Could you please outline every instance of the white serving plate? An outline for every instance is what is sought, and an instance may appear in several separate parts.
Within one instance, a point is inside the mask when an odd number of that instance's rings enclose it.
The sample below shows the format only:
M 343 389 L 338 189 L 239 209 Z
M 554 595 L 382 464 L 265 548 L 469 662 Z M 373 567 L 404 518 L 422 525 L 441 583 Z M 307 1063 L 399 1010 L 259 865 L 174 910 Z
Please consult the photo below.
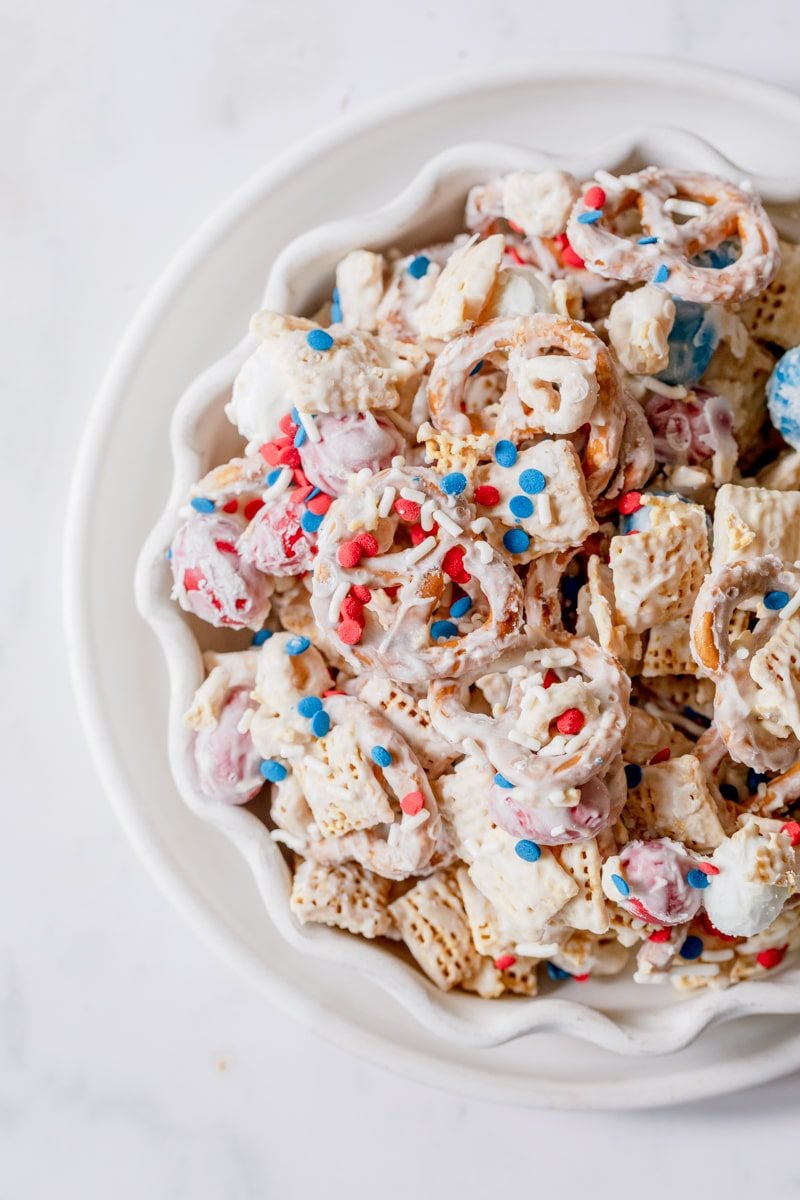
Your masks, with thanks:
M 195 367 L 198 343 L 212 356 L 224 338 L 232 344 L 258 298 L 252 245 L 264 245 L 264 266 L 294 226 L 314 224 L 315 177 L 327 177 L 334 156 L 353 187 L 360 154 L 365 185 L 370 146 L 393 139 L 392 172 L 404 146 L 400 132 L 417 130 L 414 152 L 431 111 L 424 104 L 349 133 L 346 150 L 329 141 L 275 170 L 228 206 L 169 272 L 128 337 L 109 378 L 85 447 L 72 507 L 67 604 L 76 681 L 99 763 L 127 828 L 167 888 L 265 990 L 280 999 L 315 996 L 314 1023 L 350 1042 L 357 1033 L 361 1050 L 427 1076 L 437 1061 L 439 1081 L 494 1094 L 569 1104 L 635 1100 L 652 1103 L 731 1087 L 731 1060 L 713 1059 L 717 1073 L 689 1071 L 649 1063 L 650 1101 L 644 1100 L 637 1073 L 616 1066 L 610 1081 L 608 1056 L 590 1046 L 564 1053 L 564 1040 L 541 1032 L 517 1046 L 512 1061 L 526 1066 L 510 1072 L 505 1050 L 475 1050 L 532 1028 L 561 1030 L 632 1055 L 684 1046 L 703 1026 L 736 1013 L 793 1012 L 799 999 L 795 972 L 687 1003 L 624 983 L 585 985 L 580 1003 L 558 998 L 498 1005 L 463 996 L 441 997 L 406 966 L 357 941 L 318 928 L 301 934 L 286 915 L 284 887 L 268 839 L 247 827 L 253 819 L 240 809 L 211 814 L 234 837 L 255 871 L 267 904 L 283 935 L 340 965 L 307 959 L 283 944 L 263 918 L 259 900 L 226 843 L 179 804 L 162 752 L 166 696 L 150 646 L 131 624 L 129 643 L 120 648 L 120 613 L 130 614 L 129 567 L 143 524 L 164 497 L 146 493 L 115 541 L 101 528 L 99 493 L 112 486 L 114 457 L 148 446 L 149 481 L 167 481 L 166 422 L 175 395 Z M 277 307 L 303 307 L 318 284 L 321 252 L 334 262 L 339 246 L 388 236 L 417 209 L 434 177 L 430 174 L 374 225 L 334 227 L 292 248 L 272 275 L 269 302 Z M 198 658 L 178 610 L 164 604 L 163 548 L 169 538 L 162 526 L 151 544 L 139 597 L 170 648 L 173 726 L 198 677 Z M 237 351 L 196 385 L 179 414 L 178 491 L 197 474 L 197 460 L 184 446 L 198 412 L 226 386 L 242 352 Z M 508 82 L 481 91 L 481 113 L 533 113 L 555 86 L 552 77 Z M 521 161 L 519 151 L 482 145 L 450 158 L 432 173 L 465 184 L 464 172 L 482 174 Z M 793 1064 L 786 1040 L 771 1045 L 782 1019 L 764 1025 L 751 1018 L 738 1028 L 769 1036 L 740 1079 L 750 1082 Z M 660 154 L 637 137 L 645 157 L 682 156 L 681 160 L 709 166 L 708 149 L 663 130 L 657 137 Z M 365 1002 L 381 994 L 362 976 L 355 985 L 342 969 L 343 958 L 387 987 L 439 1036 L 430 1038 L 384 997 L 364 1015 Z M 452 135 L 474 125 L 473 96 L 456 95 L 434 106 L 449 105 Z M 769 127 L 791 121 L 792 101 L 758 88 L 761 104 L 774 108 Z M 617 139 L 582 161 L 614 166 L 631 147 L 631 138 Z M 574 100 L 574 123 L 584 98 L 574 75 L 565 73 L 558 82 Z M 765 193 L 784 199 L 800 190 L 763 179 L 757 184 Z M 338 175 L 325 192 L 326 216 L 336 211 Z M 726 1029 L 705 1034 L 702 1045 L 726 1041 Z M 626 85 L 618 82 L 606 89 L 613 108 Z M 183 778 L 183 793 L 196 812 L 202 809 Z M 113 684 L 116 677 L 136 683 L 136 695 Z M 640 62 L 627 85 L 639 92 Z M 599 88 L 596 78 L 590 85 L 596 114 Z M 174 767 L 181 776 L 181 754 L 174 743 Z M 221 293 L 231 320 L 222 321 Z M 362 202 L 368 187 L 356 189 Z

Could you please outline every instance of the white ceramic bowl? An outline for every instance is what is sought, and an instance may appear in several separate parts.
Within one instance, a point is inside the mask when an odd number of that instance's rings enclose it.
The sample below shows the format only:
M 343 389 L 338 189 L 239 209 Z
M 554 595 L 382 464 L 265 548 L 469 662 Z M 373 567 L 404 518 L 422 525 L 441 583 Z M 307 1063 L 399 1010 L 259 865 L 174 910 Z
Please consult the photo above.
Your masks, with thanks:
M 192 482 L 240 448 L 241 441 L 222 413 L 235 375 L 256 344 L 247 337 L 194 381 L 177 405 L 171 429 L 174 475 L 168 504 L 141 552 L 136 575 L 136 604 L 160 641 L 168 665 L 170 685 L 169 748 L 171 767 L 180 793 L 191 810 L 226 835 L 249 864 L 270 917 L 285 939 L 305 953 L 350 967 L 355 988 L 360 973 L 384 988 L 432 1032 L 469 1046 L 491 1046 L 539 1029 L 568 1034 L 625 1054 L 657 1054 L 684 1048 L 710 1023 L 755 1013 L 792 1013 L 800 1011 L 800 967 L 790 965 L 773 978 L 683 1000 L 653 996 L 653 989 L 636 988 L 640 1000 L 615 1012 L 603 1011 L 603 983 L 590 983 L 581 991 L 585 1004 L 553 993 L 531 1000 L 512 998 L 498 1002 L 458 993 L 442 994 L 414 967 L 387 948 L 323 927 L 297 925 L 288 908 L 290 877 L 284 858 L 261 821 L 249 811 L 210 801 L 196 788 L 191 767 L 190 737 L 181 720 L 203 675 L 201 650 L 246 645 L 248 636 L 213 630 L 183 613 L 170 597 L 171 577 L 165 554 L 178 523 L 177 512 Z M 740 180 L 744 173 L 703 140 L 674 128 L 638 129 L 578 159 L 557 160 L 547 154 L 489 142 L 457 146 L 431 160 L 396 199 L 375 212 L 321 226 L 294 240 L 278 257 L 268 278 L 264 307 L 300 314 L 311 310 L 330 292 L 336 262 L 352 247 L 416 247 L 458 230 L 466 192 L 471 185 L 513 168 L 558 165 L 585 179 L 599 166 L 612 171 L 631 170 L 650 163 L 707 170 Z M 788 208 L 800 195 L 800 180 L 750 177 L 785 233 L 798 236 Z

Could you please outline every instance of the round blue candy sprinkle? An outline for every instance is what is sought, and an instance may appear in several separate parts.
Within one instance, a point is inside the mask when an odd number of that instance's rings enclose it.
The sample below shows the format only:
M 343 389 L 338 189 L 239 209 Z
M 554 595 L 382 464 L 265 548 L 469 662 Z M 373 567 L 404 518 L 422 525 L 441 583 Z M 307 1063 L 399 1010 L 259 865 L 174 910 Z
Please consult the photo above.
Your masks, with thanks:
M 210 499 L 202 497 L 196 497 L 191 500 L 191 507 L 201 513 L 209 513 L 215 511 L 215 503 Z
M 495 458 L 499 465 L 505 467 L 511 467 L 516 463 L 518 455 L 517 450 L 513 443 L 510 440 L 504 439 L 497 442 L 495 448 Z
M 266 484 L 271 487 L 277 480 L 281 474 L 282 468 L 276 467 L 267 474 L 266 479 Z
M 305 532 L 315 533 L 320 527 L 324 519 L 324 514 L 316 514 L 306 510 L 301 517 L 301 526 Z
M 724 799 L 738 803 L 740 799 L 738 789 L 733 785 L 729 783 L 721 783 L 719 786 L 720 793 Z
M 335 303 L 331 305 L 330 316 L 331 324 L 341 323 L 342 319 L 342 310 L 339 304 Z
M 702 953 L 704 946 L 703 941 L 698 937 L 693 935 L 686 938 L 679 952 L 681 957 L 687 960 L 693 960 L 698 958 Z
M 670 272 L 666 265 L 661 264 L 653 277 L 653 282 L 656 284 L 660 284 L 665 282 L 669 279 Z
M 687 881 L 692 888 L 699 889 L 704 889 L 708 887 L 710 882 L 710 878 L 704 872 L 696 868 L 689 871 L 687 875 Z
M 430 634 L 434 641 L 458 636 L 458 628 L 453 622 L 446 620 L 436 620 L 431 626 Z
M 371 756 L 373 760 L 379 767 L 384 768 L 388 767 L 393 761 L 391 753 L 384 747 L 380 745 L 372 746 L 371 752 Z
M 521 519 L 532 516 L 534 509 L 533 503 L 527 496 L 521 495 L 513 496 L 509 503 L 509 509 L 514 516 Z
M 533 863 L 539 860 L 541 856 L 541 849 L 536 843 L 528 839 L 522 839 L 515 844 L 515 852 L 519 857 L 525 861 Z
M 459 618 L 465 615 L 469 612 L 472 606 L 472 601 L 469 596 L 462 596 L 451 605 L 450 612 L 451 617 Z
M 629 788 L 633 788 L 638 787 L 642 779 L 642 769 L 638 764 L 630 763 L 625 765 L 624 769 L 626 777 L 627 784 Z
M 549 961 L 546 964 L 547 973 L 550 979 L 554 981 L 561 981 L 572 978 L 570 973 Z
M 311 721 L 311 729 L 314 736 L 321 738 L 326 736 L 330 729 L 331 723 L 329 714 L 324 709 L 314 714 Z
M 529 495 L 535 495 L 540 493 L 545 490 L 546 484 L 546 478 L 542 472 L 533 468 L 521 471 L 519 478 L 519 485 L 523 491 Z
M 460 472 L 451 472 L 442 478 L 440 482 L 440 488 L 446 494 L 458 495 L 464 492 L 468 483 L 465 475 Z
M 294 447 L 297 448 L 301 447 L 307 439 L 307 434 L 305 429 L 301 424 L 297 430 L 294 437 L 293 442 Z
M 306 336 L 306 342 L 311 349 L 318 351 L 327 351 L 331 349 L 334 344 L 334 339 L 327 331 L 320 329 L 313 329 L 308 332 Z
M 424 255 L 419 255 L 414 257 L 408 267 L 408 273 L 414 278 L 418 279 L 425 276 L 430 265 L 430 261 L 428 257 Z
M 627 896 L 630 891 L 630 887 L 624 878 L 617 874 L 612 874 L 611 879 L 617 889 L 622 896 Z
M 167 560 L 169 561 L 171 560 L 173 556 L 173 552 L 171 547 L 166 550 L 165 555 Z
M 306 637 L 301 635 L 290 638 L 286 644 L 286 653 L 292 657 L 297 656 L 305 652 L 310 647 L 310 640 Z
M 496 773 L 494 777 L 494 782 L 500 787 L 504 789 L 513 789 L 515 785 L 508 780 L 501 773 Z
M 528 534 L 521 529 L 515 528 L 507 531 L 503 536 L 503 545 L 511 554 L 523 554 L 528 548 L 531 540 Z
M 338 286 L 334 286 L 332 293 L 332 301 L 335 305 L 340 303 L 340 294 Z
M 302 698 L 297 705 L 298 712 L 302 717 L 310 718 L 323 709 L 323 705 L 321 699 L 315 696 L 308 696 Z
M 659 239 L 655 236 L 644 236 L 636 240 L 638 245 L 647 245 L 656 244 Z
M 474 366 L 469 373 L 470 378 L 480 373 L 484 365 L 484 360 L 480 359 Z
M 752 768 L 748 768 L 746 778 L 746 784 L 749 792 L 752 796 L 757 792 L 761 783 L 766 783 L 768 776 L 765 774 L 757 772 Z
M 774 590 L 767 593 L 764 597 L 764 607 L 771 611 L 777 611 L 783 608 L 788 603 L 790 598 L 787 592 L 780 590 Z
M 602 216 L 602 210 L 588 210 L 578 215 L 578 222 L 582 224 L 593 224 L 599 221 Z
M 276 760 L 272 759 L 262 760 L 260 767 L 260 772 L 264 778 L 273 783 L 281 782 L 286 778 L 288 773 L 286 767 Z
M 252 644 L 256 646 L 260 646 L 263 644 L 273 636 L 273 632 L 268 629 L 262 629 L 254 634 L 252 640 Z

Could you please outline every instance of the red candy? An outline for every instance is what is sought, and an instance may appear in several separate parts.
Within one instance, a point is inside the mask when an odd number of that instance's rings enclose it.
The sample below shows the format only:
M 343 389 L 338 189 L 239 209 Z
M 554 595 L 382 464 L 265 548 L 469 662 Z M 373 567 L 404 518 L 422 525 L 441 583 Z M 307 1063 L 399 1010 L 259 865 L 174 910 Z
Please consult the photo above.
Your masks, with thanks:
M 363 634 L 363 624 L 350 620 L 345 619 L 340 622 L 337 630 L 338 636 L 341 642 L 346 645 L 355 645 L 359 643 Z
M 183 574 L 183 587 L 188 592 L 200 590 L 201 586 L 206 580 L 204 573 L 198 568 L 186 568 Z
M 279 427 L 284 435 L 289 438 L 293 439 L 298 430 L 298 426 L 292 418 L 291 414 L 286 414 L 279 420 Z
M 259 452 L 268 464 L 272 466 L 278 466 L 280 459 L 280 454 L 286 449 L 291 447 L 291 441 L 287 438 L 280 438 L 264 444 L 260 447 Z
M 636 491 L 631 491 L 623 495 L 618 502 L 618 511 L 624 515 L 629 515 L 639 510 L 642 506 L 641 494 Z
M 500 500 L 500 493 L 496 487 L 489 485 L 481 485 L 474 490 L 474 500 L 478 505 L 491 507 L 497 505 Z
M 420 521 L 420 505 L 413 501 L 401 498 L 394 501 L 394 510 L 402 520 L 415 523 Z
M 368 604 L 371 599 L 371 592 L 369 588 L 361 585 L 354 585 L 350 590 L 350 595 L 362 605 Z
M 576 253 L 572 246 L 568 244 L 562 249 L 562 260 L 564 264 L 580 269 L 584 268 L 585 264 L 584 260 Z
M 579 733 L 582 729 L 585 723 L 585 716 L 579 709 L 571 708 L 564 711 L 556 720 L 556 726 L 559 732 L 564 735 L 574 735 Z
M 264 501 L 260 498 L 256 498 L 248 502 L 244 509 L 244 516 L 249 522 L 257 514 L 264 505 Z
M 463 563 L 465 551 L 462 546 L 453 546 L 445 554 L 442 561 L 442 569 L 445 575 L 457 583 L 462 584 L 470 581 L 471 575 L 465 571 Z
M 559 678 L 555 671 L 551 668 L 548 668 L 545 674 L 542 685 L 545 689 L 549 689 L 553 684 L 559 682 Z
M 671 936 L 671 930 L 668 928 L 663 928 L 654 931 L 649 937 L 648 940 L 655 943 L 665 943 L 669 941 Z
M 756 955 L 756 960 L 759 965 L 766 969 L 771 969 L 777 967 L 782 961 L 788 949 L 788 944 L 782 947 L 765 949 Z
M 789 836 L 792 846 L 797 846 L 800 842 L 800 824 L 796 821 L 790 821 L 783 824 L 780 831 Z
M 341 606 L 340 615 L 343 619 L 354 621 L 363 625 L 363 605 L 351 594 L 346 596 Z
M 696 866 L 699 870 L 708 876 L 714 876 L 720 874 L 720 868 L 709 862 L 701 862 Z
M 294 469 L 300 467 L 300 458 L 299 451 L 294 446 L 290 444 L 281 449 L 279 452 L 277 460 L 278 465 L 287 466 Z
M 324 493 L 321 493 L 313 497 L 307 502 L 307 507 L 312 514 L 316 515 L 325 515 L 331 506 L 332 501 L 332 497 Z
M 429 534 L 423 530 L 421 524 L 416 524 L 409 527 L 409 535 L 414 546 L 419 545 Z
M 401 809 L 406 815 L 413 816 L 420 812 L 424 806 L 424 794 L 417 790 L 406 795 L 401 799 L 400 804 Z
M 506 954 L 497 957 L 494 961 L 494 965 L 498 971 L 505 971 L 514 966 L 517 961 L 517 956 L 510 954 Z
M 337 560 L 342 567 L 349 568 L 353 568 L 357 566 L 362 556 L 362 547 L 357 541 L 353 540 L 342 543 L 337 552 Z
M 586 982 L 590 977 L 589 973 L 579 975 L 575 975 L 572 977 L 574 981 L 581 983 Z
M 596 210 L 602 208 L 606 201 L 606 194 L 602 188 L 598 186 L 591 186 L 583 196 L 583 201 L 587 208 Z
M 238 510 L 238 500 L 232 499 L 223 506 L 222 511 L 229 514 L 236 513 Z
M 668 761 L 671 757 L 671 749 L 668 747 L 664 747 L 651 757 L 649 761 L 649 765 L 654 765 Z
M 373 557 L 378 553 L 379 543 L 373 534 L 364 532 L 358 534 L 355 539 L 356 543 L 360 546 L 363 554 L 368 557 Z

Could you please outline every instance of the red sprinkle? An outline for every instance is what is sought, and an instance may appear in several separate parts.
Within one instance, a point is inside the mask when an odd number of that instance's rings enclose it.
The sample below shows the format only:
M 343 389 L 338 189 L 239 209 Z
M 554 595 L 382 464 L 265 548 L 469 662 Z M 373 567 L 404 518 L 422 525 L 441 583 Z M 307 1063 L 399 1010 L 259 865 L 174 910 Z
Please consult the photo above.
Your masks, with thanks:
M 654 765 L 668 761 L 671 757 L 671 749 L 668 747 L 664 747 L 651 757 L 649 761 L 649 765 Z
M 585 724 L 585 716 L 578 708 L 571 708 L 566 710 L 556 718 L 556 726 L 559 732 L 564 735 L 574 735 L 579 733 Z
M 720 874 L 720 868 L 709 862 L 701 862 L 696 866 L 699 870 L 708 876 L 714 876 Z
M 284 435 L 290 439 L 293 439 L 298 430 L 298 426 L 293 420 L 290 414 L 286 414 L 279 420 L 279 427 Z
M 226 513 L 236 513 L 238 510 L 238 500 L 232 499 L 226 503 L 223 507 L 223 511 Z
M 581 269 L 585 266 L 585 262 L 575 251 L 570 244 L 562 248 L 562 260 L 564 264 Z
M 337 633 L 341 642 L 346 645 L 355 645 L 359 643 L 363 634 L 363 625 L 353 620 L 344 620 L 339 623 Z
M 323 698 L 327 698 L 331 696 L 341 695 L 345 695 L 346 693 L 339 689 L 332 689 L 325 690 L 322 694 Z
M 498 971 L 505 971 L 511 968 L 517 961 L 517 956 L 510 954 L 506 954 L 497 957 L 494 961 L 494 965 Z
M 522 257 L 514 246 L 506 244 L 505 249 L 505 253 L 515 261 L 519 265 L 525 266 L 528 265 L 525 259 Z
M 583 203 L 590 209 L 602 209 L 606 201 L 606 193 L 600 186 L 591 186 L 583 196 Z
M 337 552 L 337 560 L 342 567 L 349 568 L 353 568 L 357 566 L 360 561 L 362 554 L 362 547 L 357 541 L 353 540 L 342 543 Z
M 350 595 L 362 605 L 368 604 L 371 599 L 371 592 L 369 588 L 361 585 L 354 585 L 350 590 Z
M 320 494 L 310 499 L 307 503 L 307 507 L 310 512 L 315 515 L 322 515 L 326 514 L 330 507 L 332 502 L 332 497 L 324 493 Z
M 299 452 L 293 445 L 289 445 L 281 449 L 278 455 L 277 461 L 278 465 L 287 466 L 291 468 L 298 468 L 300 465 L 300 459 Z
M 424 806 L 424 794 L 420 791 L 415 791 L 409 793 L 402 798 L 400 802 L 401 811 L 410 816 L 414 816 L 420 812 Z
M 297 467 L 293 469 L 293 479 L 296 486 L 300 488 L 311 488 L 310 482 L 301 468 Z
M 341 618 L 357 622 L 363 626 L 364 621 L 363 612 L 363 605 L 351 594 L 345 597 L 341 605 L 340 614 Z
M 474 490 L 474 499 L 477 504 L 490 507 L 498 504 L 500 500 L 500 494 L 497 488 L 491 485 L 481 485 Z
M 566 233 L 562 233 L 555 236 L 553 240 L 556 246 L 562 250 L 568 246 L 569 242 Z
M 274 466 L 279 465 L 279 457 L 282 451 L 291 445 L 290 439 L 285 438 L 280 438 L 266 443 L 261 446 L 259 452 L 264 459 L 269 465 Z
M 383 590 L 388 597 L 392 600 L 395 599 L 400 589 L 400 585 L 393 585 L 389 586 L 385 586 Z
M 765 949 L 756 955 L 756 960 L 759 965 L 766 969 L 771 969 L 778 966 L 782 961 L 788 949 L 788 944 L 782 947 Z
M 399 497 L 394 503 L 394 510 L 402 520 L 410 522 L 418 522 L 420 518 L 420 505 L 416 502 Z
M 671 936 L 671 931 L 668 927 L 655 930 L 649 937 L 648 940 L 655 943 L 664 943 L 669 941 Z
M 792 846 L 797 846 L 800 842 L 800 824 L 796 821 L 790 821 L 782 824 L 780 832 L 787 834 L 789 836 Z
M 220 539 L 215 541 L 215 546 L 218 551 L 222 553 L 233 554 L 237 553 L 235 545 L 229 541 Z
M 201 586 L 206 580 L 204 573 L 198 568 L 188 568 L 184 570 L 183 579 L 183 586 L 186 591 L 192 591 L 199 590 Z
M 521 226 L 510 220 L 507 221 L 510 228 L 515 232 L 519 234 L 524 234 L 524 231 Z
M 589 973 L 584 973 L 586 974 L 575 975 L 572 977 L 574 981 L 581 983 L 586 982 L 590 977 Z
M 641 492 L 632 491 L 624 494 L 620 499 L 618 503 L 618 511 L 624 515 L 629 515 L 639 510 L 642 506 Z
M 264 501 L 260 498 L 256 498 L 248 502 L 244 509 L 244 516 L 249 522 L 257 514 L 264 505 Z
M 555 671 L 551 668 L 548 668 L 545 674 L 542 685 L 545 689 L 549 689 L 553 684 L 559 682 L 559 678 Z
M 378 553 L 379 544 L 376 538 L 371 533 L 362 532 L 357 535 L 355 539 L 356 543 L 360 546 L 362 553 L 368 557 L 372 557 Z

